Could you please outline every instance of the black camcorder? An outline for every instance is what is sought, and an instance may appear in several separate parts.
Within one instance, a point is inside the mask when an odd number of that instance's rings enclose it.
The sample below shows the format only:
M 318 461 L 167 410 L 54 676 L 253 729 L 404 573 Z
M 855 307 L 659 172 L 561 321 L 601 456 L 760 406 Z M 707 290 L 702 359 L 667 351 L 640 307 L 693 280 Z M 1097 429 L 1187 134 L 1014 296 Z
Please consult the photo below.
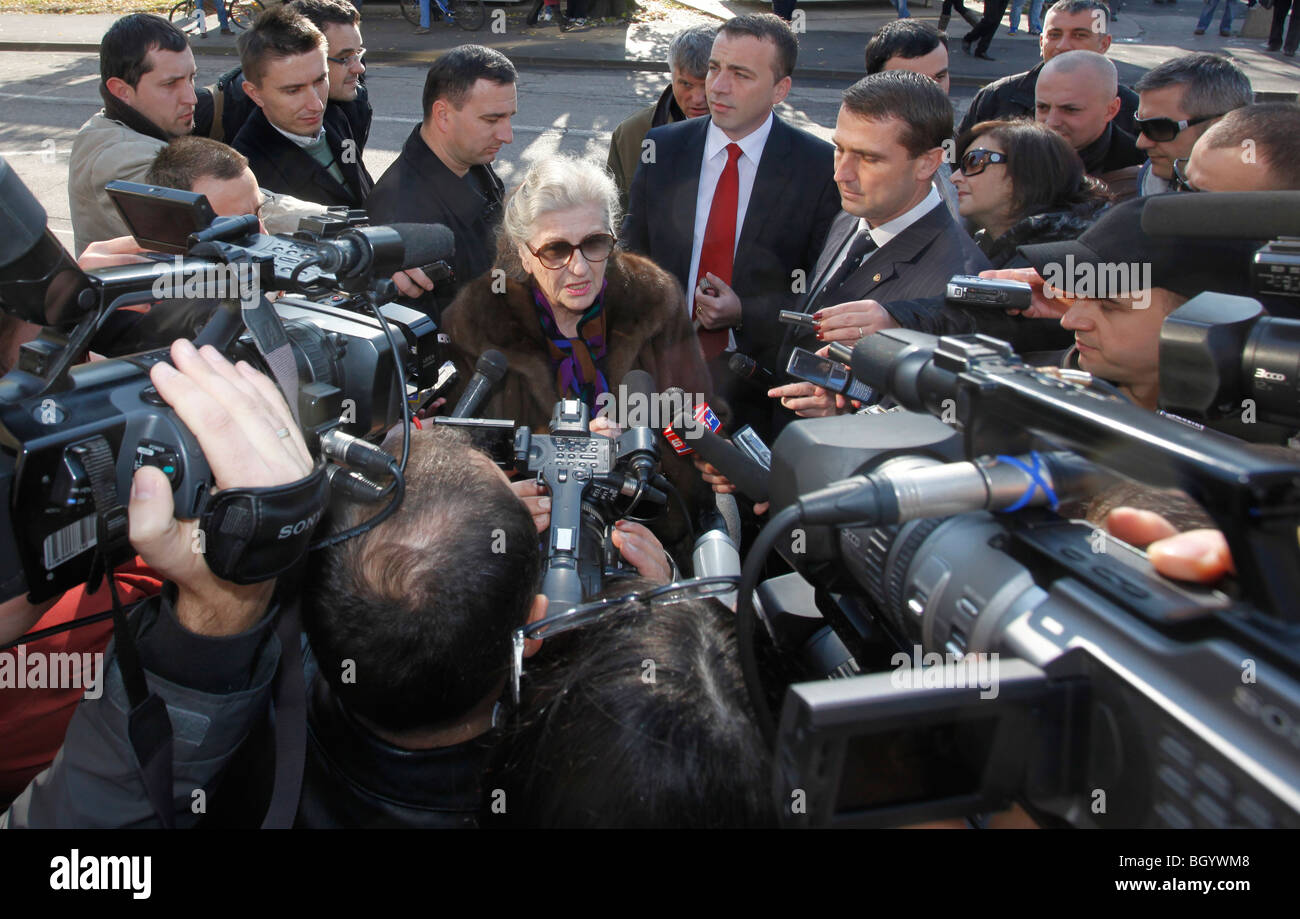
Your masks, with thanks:
M 202 517 L 212 506 L 212 475 L 197 442 L 149 383 L 149 367 L 168 358 L 169 337 L 151 341 L 147 331 L 107 334 L 114 318 L 145 307 L 150 313 L 192 308 L 194 297 L 207 299 L 195 345 L 211 344 L 234 359 L 245 358 L 276 379 L 312 450 L 336 459 L 346 435 L 374 439 L 406 414 L 409 391 L 434 385 L 445 339 L 428 316 L 393 303 L 392 272 L 447 258 L 452 247 L 446 227 L 364 227 L 354 215 L 325 214 L 304 224 L 317 230 L 283 237 L 262 234 L 255 215 L 214 219 L 206 226 L 191 225 L 210 211 L 205 200 L 189 193 L 115 183 L 133 202 L 122 210 L 138 239 L 177 241 L 177 226 L 186 229 L 181 254 L 97 271 L 81 271 L 45 226 L 45 213 L 7 164 L 0 160 L 0 198 L 6 218 L 0 246 L 0 306 L 14 317 L 46 327 L 39 337 L 23 347 L 16 367 L 0 381 L 0 485 L 7 500 L 0 526 L 0 598 L 25 594 L 42 601 L 87 580 L 101 560 L 115 564 L 125 548 L 125 506 L 134 470 L 146 463 L 160 467 L 172 482 L 178 517 Z M 307 547 L 312 527 L 290 525 L 291 536 L 266 552 L 257 572 L 243 570 L 244 579 L 269 576 L 293 563 Z M 324 463 L 331 485 L 368 498 L 388 493 L 354 472 Z M 318 519 L 328 492 L 324 486 L 297 497 L 313 505 L 286 512 L 300 523 Z M 239 512 L 230 513 L 224 530 L 205 534 L 212 539 L 254 540 Z M 110 354 L 139 353 L 72 366 L 86 352 L 108 341 Z M 217 573 L 239 580 L 237 558 L 234 569 Z M 272 304 L 264 292 L 285 292 Z
M 501 467 L 529 474 L 548 488 L 551 497 L 550 524 L 546 540 L 542 591 L 556 613 L 578 605 L 602 591 L 610 580 L 635 574 L 623 561 L 611 539 L 613 525 L 620 519 L 648 520 L 663 510 L 675 488 L 659 471 L 660 452 L 654 429 L 644 425 L 630 427 L 615 439 L 590 433 L 590 409 L 580 400 L 565 399 L 556 403 L 547 433 L 534 433 L 529 427 L 516 427 L 513 421 L 469 418 L 437 418 L 436 423 L 458 427 Z M 656 396 L 650 375 L 640 370 L 628 373 L 619 389 L 646 406 Z
M 1051 826 L 1300 827 L 1300 462 L 1261 455 L 1229 437 L 1150 414 L 1101 384 L 1027 366 L 1004 343 L 982 336 L 942 337 L 888 329 L 862 340 L 851 355 L 854 377 L 897 401 L 905 411 L 802 421 L 788 426 L 773 448 L 771 487 L 774 516 L 746 560 L 738 624 L 742 663 L 759 721 L 777 751 L 773 793 L 787 825 L 887 826 L 992 812 L 1018 802 L 1038 823 Z M 1238 576 L 1218 589 L 1176 583 L 1156 575 L 1142 553 L 1090 525 L 1061 517 L 1054 510 L 1119 478 L 1186 491 L 1205 508 L 1228 539 Z M 775 720 L 771 709 L 785 687 L 766 685 L 758 666 L 759 638 L 796 672 Z M 797 572 L 758 584 L 765 558 L 775 548 Z

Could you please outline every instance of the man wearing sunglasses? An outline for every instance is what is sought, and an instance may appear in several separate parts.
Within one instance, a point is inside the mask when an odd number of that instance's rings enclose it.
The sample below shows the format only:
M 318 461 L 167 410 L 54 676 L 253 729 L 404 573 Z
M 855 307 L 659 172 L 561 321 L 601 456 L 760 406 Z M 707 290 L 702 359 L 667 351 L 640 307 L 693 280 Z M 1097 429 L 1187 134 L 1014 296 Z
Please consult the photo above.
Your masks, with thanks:
M 1135 85 L 1140 97 L 1137 122 L 1139 133 L 1135 145 L 1149 157 L 1137 175 L 1139 195 L 1157 194 L 1174 190 L 1174 161 L 1189 158 L 1195 143 L 1215 122 L 1230 111 L 1250 104 L 1253 97 L 1249 79 L 1237 66 L 1223 56 L 1207 53 L 1194 53 L 1169 60 L 1146 72 Z

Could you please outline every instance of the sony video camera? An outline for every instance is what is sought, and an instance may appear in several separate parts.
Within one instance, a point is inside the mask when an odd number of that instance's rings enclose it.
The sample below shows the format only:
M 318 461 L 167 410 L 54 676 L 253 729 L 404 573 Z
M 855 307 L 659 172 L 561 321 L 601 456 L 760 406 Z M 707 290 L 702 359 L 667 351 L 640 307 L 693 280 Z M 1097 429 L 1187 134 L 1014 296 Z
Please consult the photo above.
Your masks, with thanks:
M 26 593 L 36 602 L 57 595 L 117 563 L 126 548 L 125 504 L 134 470 L 147 463 L 162 469 L 172 483 L 178 518 L 202 518 L 214 510 L 213 477 L 196 440 L 151 386 L 148 368 L 169 358 L 165 340 L 131 356 L 71 366 L 96 345 L 117 311 L 168 309 L 177 302 L 203 298 L 213 301 L 195 345 L 212 344 L 233 358 L 246 358 L 276 379 L 313 452 L 347 452 L 344 434 L 375 438 L 406 413 L 409 392 L 430 385 L 440 363 L 438 330 L 426 316 L 392 303 L 392 272 L 447 257 L 452 247 L 446 227 L 363 227 L 326 216 L 314 224 L 319 232 L 275 237 L 260 233 L 257 217 L 215 218 L 202 195 L 113 182 L 117 202 L 138 241 L 171 251 L 145 262 L 83 273 L 45 225 L 45 212 L 10 168 L 0 159 L 0 211 L 5 214 L 0 240 L 0 307 L 13 316 L 45 327 L 38 339 L 23 346 L 17 366 L 0 381 L 0 492 L 6 500 L 0 524 L 0 600 Z M 225 530 L 203 527 L 210 541 L 228 535 L 229 554 L 209 545 L 206 557 L 220 576 L 246 581 L 271 576 L 302 553 L 327 496 L 324 484 L 298 494 L 299 508 L 287 510 L 290 540 L 282 530 L 270 534 L 260 562 L 252 564 L 254 538 L 243 510 L 229 507 Z M 285 292 L 273 305 L 265 292 Z M 366 495 L 393 490 L 361 488 Z
M 889 329 L 862 340 L 851 355 L 855 377 L 896 400 L 906 411 L 801 421 L 789 426 L 774 446 L 771 493 L 775 514 L 746 560 L 738 624 L 742 663 L 758 718 L 777 751 L 774 793 L 787 824 L 887 826 L 991 812 L 1018 802 L 1042 825 L 1300 827 L 1300 462 L 1261 456 L 1240 442 L 1154 415 L 1080 373 L 1031 369 L 1003 343 L 983 336 L 942 337 Z M 1142 553 L 1099 530 L 1054 512 L 1120 476 L 1160 488 L 1182 488 L 1204 507 L 1227 538 L 1238 576 L 1215 590 L 1157 576 Z M 760 626 L 783 661 L 799 661 L 777 721 L 755 655 Z M 758 584 L 764 557 L 775 547 L 798 572 Z

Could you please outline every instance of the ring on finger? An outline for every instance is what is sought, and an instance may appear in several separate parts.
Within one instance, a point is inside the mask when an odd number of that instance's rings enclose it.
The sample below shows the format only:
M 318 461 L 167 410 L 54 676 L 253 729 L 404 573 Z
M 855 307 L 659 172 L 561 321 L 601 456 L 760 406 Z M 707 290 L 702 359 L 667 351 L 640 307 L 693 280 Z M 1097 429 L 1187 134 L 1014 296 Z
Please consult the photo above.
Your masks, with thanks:
M 275 431 L 275 434 L 280 438 L 286 438 L 290 436 L 290 429 L 286 427 L 282 427 Z

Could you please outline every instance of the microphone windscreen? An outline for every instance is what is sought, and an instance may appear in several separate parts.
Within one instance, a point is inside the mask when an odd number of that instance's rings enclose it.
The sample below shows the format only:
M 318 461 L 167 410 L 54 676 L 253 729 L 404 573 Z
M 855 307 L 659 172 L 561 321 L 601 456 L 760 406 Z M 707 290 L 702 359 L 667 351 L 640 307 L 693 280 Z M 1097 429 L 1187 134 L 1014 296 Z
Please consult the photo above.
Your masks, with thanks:
M 622 386 L 624 390 L 624 397 L 627 402 L 626 411 L 631 412 L 631 407 L 635 405 L 645 406 L 648 410 L 653 400 L 657 398 L 655 382 L 651 374 L 643 370 L 632 370 L 625 375 L 622 381 Z M 647 417 L 657 417 L 657 413 L 647 413 Z
M 1141 229 L 1150 236 L 1203 237 L 1256 240 L 1274 237 L 1300 235 L 1300 191 L 1256 191 L 1252 192 L 1219 192 L 1203 194 L 1169 194 L 1156 196 L 1148 200 L 1141 216 Z
M 396 223 L 390 226 L 398 234 L 404 242 L 404 267 L 411 268 L 450 258 L 455 253 L 455 239 L 451 229 L 441 224 Z
M 486 377 L 494 384 L 499 382 L 504 376 L 509 367 L 508 360 L 500 351 L 493 349 L 487 349 L 477 360 L 475 370 Z

